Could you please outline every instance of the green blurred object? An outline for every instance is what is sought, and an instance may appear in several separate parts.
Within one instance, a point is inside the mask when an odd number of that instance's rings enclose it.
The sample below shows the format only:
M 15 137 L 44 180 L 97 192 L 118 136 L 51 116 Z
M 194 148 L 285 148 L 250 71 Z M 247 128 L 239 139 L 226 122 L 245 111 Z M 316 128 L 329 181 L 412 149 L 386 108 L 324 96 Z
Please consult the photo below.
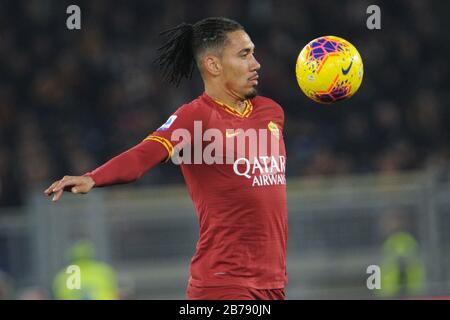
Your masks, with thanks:
M 67 252 L 71 264 L 59 271 L 54 280 L 53 285 L 53 294 L 55 299 L 60 300 L 114 300 L 119 299 L 119 294 L 117 276 L 113 268 L 105 263 L 95 260 L 95 249 L 92 243 L 83 240 L 76 243 Z M 79 289 L 73 288 L 70 284 L 77 271 L 79 271 Z
M 82 240 L 77 242 L 68 250 L 68 257 L 67 257 L 69 261 L 74 261 L 88 259 L 94 259 L 96 253 L 93 245 L 90 241 Z
M 381 289 L 378 293 L 382 296 L 387 297 L 413 296 L 423 292 L 425 285 L 425 268 L 420 256 L 418 244 L 416 240 L 410 233 L 404 231 L 400 231 L 394 233 L 387 238 L 384 243 L 382 248 L 383 254 L 383 260 L 381 268 Z

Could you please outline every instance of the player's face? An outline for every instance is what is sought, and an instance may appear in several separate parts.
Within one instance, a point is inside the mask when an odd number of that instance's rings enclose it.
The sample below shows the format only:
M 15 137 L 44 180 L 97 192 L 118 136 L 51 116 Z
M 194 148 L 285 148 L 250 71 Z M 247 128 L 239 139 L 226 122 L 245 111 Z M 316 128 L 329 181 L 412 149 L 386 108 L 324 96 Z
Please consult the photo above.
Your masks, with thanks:
M 241 98 L 253 98 L 257 93 L 256 89 L 258 82 L 258 71 L 261 67 L 254 55 L 254 49 L 255 47 L 247 33 L 242 30 L 227 33 L 228 41 L 223 50 L 221 59 L 222 69 L 222 75 L 225 87 L 232 94 Z

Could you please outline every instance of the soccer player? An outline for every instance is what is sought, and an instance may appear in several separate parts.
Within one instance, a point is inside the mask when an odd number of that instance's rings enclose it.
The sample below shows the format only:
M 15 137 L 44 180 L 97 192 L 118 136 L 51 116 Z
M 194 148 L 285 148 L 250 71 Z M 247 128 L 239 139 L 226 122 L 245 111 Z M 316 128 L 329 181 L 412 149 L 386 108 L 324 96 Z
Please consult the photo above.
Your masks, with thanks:
M 184 23 L 163 33 L 167 40 L 159 50 L 158 61 L 167 79 L 177 85 L 183 77 L 190 78 L 196 64 L 204 81 L 204 93 L 189 103 L 183 105 L 160 127 L 140 143 L 83 176 L 66 176 L 52 184 L 45 192 L 48 196 L 53 195 L 53 201 L 58 201 L 64 191 L 80 194 L 88 193 L 92 188 L 132 182 L 156 165 L 174 158 L 176 153 L 180 156 L 182 173 L 198 216 L 200 235 L 194 256 L 191 261 L 190 274 L 186 293 L 188 299 L 248 299 L 253 300 L 272 299 L 285 300 L 284 288 L 287 282 L 286 263 L 287 239 L 288 234 L 285 169 L 286 154 L 283 139 L 284 113 L 281 107 L 271 99 L 257 95 L 258 73 L 260 66 L 254 55 L 254 45 L 242 26 L 237 22 L 224 18 L 207 18 L 192 25 Z M 240 141 L 248 142 L 243 149 L 234 147 Z M 254 147 L 258 148 L 257 156 L 251 153 Z M 214 140 L 215 148 L 206 142 Z M 258 134 L 252 136 L 252 130 Z

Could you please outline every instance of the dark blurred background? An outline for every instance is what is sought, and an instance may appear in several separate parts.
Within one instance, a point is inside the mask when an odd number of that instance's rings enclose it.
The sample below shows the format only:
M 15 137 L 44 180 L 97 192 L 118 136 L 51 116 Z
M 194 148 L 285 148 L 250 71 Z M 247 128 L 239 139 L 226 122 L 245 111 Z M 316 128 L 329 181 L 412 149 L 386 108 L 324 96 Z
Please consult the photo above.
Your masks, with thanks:
M 285 136 L 289 158 L 288 176 L 343 174 L 410 170 L 424 167 L 429 161 L 449 161 L 449 128 L 450 118 L 448 82 L 448 24 L 444 25 L 449 6 L 447 1 L 387 1 L 382 3 L 382 29 L 371 31 L 366 28 L 366 9 L 371 1 L 273 1 L 269 0 L 237 1 L 74 1 L 39 0 L 35 1 L 1 1 L 0 9 L 0 206 L 17 206 L 23 203 L 25 194 L 30 187 L 41 186 L 66 174 L 77 175 L 93 169 L 112 157 L 137 143 L 162 123 L 176 108 L 200 95 L 204 89 L 197 73 L 192 81 L 186 81 L 178 88 L 164 84 L 153 61 L 161 41 L 157 33 L 184 21 L 193 23 L 207 16 L 225 16 L 241 21 L 256 44 L 256 56 L 262 65 L 260 87 L 260 94 L 273 98 L 284 107 L 287 117 Z M 319 35 L 338 35 L 352 42 L 359 50 L 364 62 L 365 76 L 359 91 L 351 100 L 334 105 L 318 105 L 306 99 L 298 88 L 295 77 L 295 64 L 298 53 L 307 42 Z M 182 178 L 176 166 L 160 166 L 144 177 L 138 184 L 157 184 L 181 182 Z M 66 9 L 69 4 L 80 5 L 82 17 L 82 30 L 66 29 Z
M 366 288 L 366 267 L 370 264 L 382 265 L 391 282 L 383 292 L 385 297 L 449 295 L 450 289 L 450 194 L 449 23 L 450 1 L 315 1 L 236 0 L 186 1 L 80 1 L 32 0 L 0 2 L 0 297 L 24 299 L 59 298 L 52 288 L 54 277 L 67 261 L 67 251 L 78 239 L 88 239 L 94 244 L 100 259 L 109 263 L 117 270 L 122 298 L 183 299 L 189 264 L 197 238 L 197 222 L 185 189 L 179 168 L 169 163 L 154 168 L 133 185 L 97 190 L 81 201 L 69 195 L 55 207 L 42 193 L 49 183 L 66 175 L 79 175 L 94 169 L 109 159 L 138 143 L 168 118 L 178 107 L 202 94 L 202 83 L 197 71 L 191 81 L 185 81 L 177 88 L 164 83 L 153 61 L 161 42 L 158 33 L 184 21 L 192 23 L 209 16 L 224 16 L 240 21 L 256 45 L 255 55 L 261 64 L 259 92 L 279 102 L 285 111 L 290 239 L 288 269 L 290 277 L 288 292 L 289 298 L 369 298 L 378 296 Z M 307 42 L 322 35 L 337 35 L 357 46 L 364 63 L 364 79 L 358 92 L 350 100 L 331 105 L 319 105 L 307 99 L 296 84 L 295 71 L 296 56 Z M 366 8 L 373 3 L 381 7 L 381 30 L 368 30 Z M 67 7 L 72 4 L 81 7 L 81 30 L 66 29 Z

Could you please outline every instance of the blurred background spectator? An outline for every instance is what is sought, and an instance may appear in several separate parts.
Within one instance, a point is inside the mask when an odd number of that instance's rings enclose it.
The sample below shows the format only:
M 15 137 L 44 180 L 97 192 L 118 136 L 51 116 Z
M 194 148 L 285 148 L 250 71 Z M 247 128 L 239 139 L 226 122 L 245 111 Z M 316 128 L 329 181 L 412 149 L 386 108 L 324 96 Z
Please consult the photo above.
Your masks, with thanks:
M 374 292 L 384 298 L 393 298 L 410 297 L 424 295 L 426 291 L 426 270 L 422 255 L 422 248 L 415 235 L 411 227 L 411 217 L 401 210 L 393 210 L 395 211 L 386 212 L 382 221 L 382 233 L 384 240 L 381 250 L 382 261 L 381 265 L 381 269 L 383 273 L 381 279 L 381 289 Z
M 105 263 L 97 260 L 95 256 L 95 247 L 91 242 L 84 240 L 80 240 L 71 246 L 67 251 L 67 259 L 69 264 L 58 272 L 54 279 L 53 286 L 53 297 L 58 300 L 115 300 L 119 298 L 118 282 L 116 273 L 112 267 Z M 71 266 L 76 266 L 77 270 L 70 269 Z M 69 282 L 73 286 L 68 286 Z

